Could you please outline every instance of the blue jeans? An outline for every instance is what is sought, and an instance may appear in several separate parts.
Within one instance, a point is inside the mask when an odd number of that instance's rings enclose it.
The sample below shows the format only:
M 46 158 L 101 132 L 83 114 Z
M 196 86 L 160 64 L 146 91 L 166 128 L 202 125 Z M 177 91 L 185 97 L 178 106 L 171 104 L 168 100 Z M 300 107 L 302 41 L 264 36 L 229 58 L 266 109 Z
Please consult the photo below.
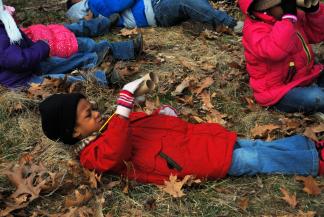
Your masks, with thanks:
M 215 27 L 223 24 L 231 28 L 233 28 L 236 24 L 235 19 L 228 15 L 226 12 L 214 9 L 210 4 L 208 0 L 152 0 L 152 4 L 155 15 L 156 20 L 158 25 L 163 27 L 172 26 L 178 24 L 183 21 L 190 19 L 196 21 L 209 24 Z
M 318 78 L 317 82 L 309 86 L 303 87 L 296 87 L 290 90 L 274 107 L 281 111 L 286 112 L 303 112 L 307 113 L 324 112 L 324 73 L 322 70 L 322 75 Z
M 110 50 L 115 59 L 127 60 L 135 58 L 134 48 L 134 44 L 132 40 L 121 42 L 115 42 L 111 43 L 105 40 L 103 40 L 97 43 L 92 39 L 86 36 L 98 36 L 107 33 L 110 27 L 110 23 L 109 18 L 101 17 L 87 21 L 85 20 L 80 20 L 79 22 L 65 25 L 65 27 L 71 30 L 77 36 L 78 46 L 78 53 L 75 54 L 68 58 L 50 57 L 40 63 L 40 68 L 42 76 L 34 77 L 31 82 L 38 83 L 43 80 L 43 75 L 54 77 L 64 77 L 64 75 L 76 69 L 88 70 L 92 69 L 100 64 L 106 55 Z M 107 83 L 106 79 L 98 81 L 101 83 Z M 101 76 L 102 70 L 98 72 Z
M 313 142 L 304 136 L 297 135 L 269 142 L 258 140 L 237 139 L 238 140 L 234 147 L 232 164 L 228 174 L 234 176 L 264 174 L 275 174 L 277 173 L 291 175 L 295 174 L 302 175 L 308 175 L 317 176 L 318 172 L 319 160 L 318 153 Z

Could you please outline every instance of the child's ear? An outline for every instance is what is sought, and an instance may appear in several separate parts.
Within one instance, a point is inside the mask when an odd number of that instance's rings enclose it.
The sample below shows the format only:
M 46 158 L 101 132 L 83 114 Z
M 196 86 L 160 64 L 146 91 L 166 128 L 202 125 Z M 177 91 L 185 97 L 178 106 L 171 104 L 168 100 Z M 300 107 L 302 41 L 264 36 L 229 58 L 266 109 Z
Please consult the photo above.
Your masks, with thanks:
M 72 138 L 80 138 L 81 136 L 81 134 L 77 128 L 75 128 L 72 136 L 74 137 Z

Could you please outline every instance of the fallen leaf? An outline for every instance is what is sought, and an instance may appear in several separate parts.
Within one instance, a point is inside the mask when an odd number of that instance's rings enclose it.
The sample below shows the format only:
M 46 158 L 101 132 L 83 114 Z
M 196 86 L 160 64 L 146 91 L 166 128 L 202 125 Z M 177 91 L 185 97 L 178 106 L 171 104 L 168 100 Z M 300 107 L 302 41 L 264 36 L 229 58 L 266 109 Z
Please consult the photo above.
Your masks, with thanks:
M 217 123 L 221 125 L 225 126 L 227 122 L 223 119 L 227 117 L 227 115 L 223 114 L 218 111 L 214 109 L 213 109 L 209 111 L 211 112 L 210 113 L 206 115 L 206 119 L 208 123 Z
M 295 208 L 298 202 L 297 203 L 296 193 L 295 193 L 292 195 L 290 195 L 288 191 L 285 188 L 281 187 L 280 189 L 282 193 L 285 196 L 281 197 L 281 198 L 287 202 L 291 207 Z
M 247 103 L 247 108 L 251 111 L 255 111 L 257 110 L 257 106 L 253 98 L 251 97 L 245 97 L 245 99 Z
M 295 180 L 299 181 L 303 181 L 304 185 L 303 191 L 311 195 L 317 195 L 321 194 L 321 189 L 320 189 L 318 184 L 315 179 L 311 176 L 303 177 L 305 176 L 297 176 L 296 175 Z
M 179 61 L 183 66 L 192 71 L 197 71 L 198 67 L 198 65 L 194 62 L 186 58 L 182 57 L 181 58 L 180 56 Z
M 202 105 L 202 109 L 208 111 L 209 111 L 214 108 L 214 107 L 211 102 L 211 98 L 209 93 L 206 91 L 204 91 L 199 95 L 203 103 Z
M 176 198 L 177 198 L 181 197 L 185 195 L 182 189 L 182 187 L 190 181 L 191 183 L 194 178 L 192 175 L 187 175 L 180 181 L 178 181 L 177 176 L 171 174 L 168 181 L 164 181 L 164 186 L 159 186 L 159 188 L 172 196 Z
M 269 124 L 265 125 L 257 125 L 252 129 L 251 130 L 251 134 L 253 138 L 262 138 L 269 137 L 267 136 L 275 130 L 278 129 L 280 129 L 280 127 L 281 126 L 272 124 Z
M 293 217 L 315 217 L 316 213 L 315 211 L 307 211 L 306 213 L 300 210 L 299 210 L 298 214 L 296 214 L 298 215 Z
M 193 115 L 191 116 L 190 117 L 198 123 L 201 123 L 206 122 L 204 120 L 197 116 Z
M 244 197 L 240 199 L 238 203 L 238 205 L 242 210 L 246 210 L 248 207 L 249 203 L 249 199 L 246 197 Z
M 176 96 L 182 94 L 182 93 L 184 90 L 185 89 L 192 85 L 192 84 L 195 79 L 193 76 L 189 76 L 187 77 L 176 87 L 175 92 L 174 90 L 171 94 L 172 96 Z
M 192 91 L 192 92 L 197 95 L 201 93 L 202 91 L 210 86 L 214 83 L 214 81 L 212 77 L 208 77 L 206 78 L 197 85 L 199 86 Z
M 83 171 L 88 180 L 89 183 L 91 188 L 95 188 L 96 189 L 99 181 L 100 184 L 102 174 L 98 174 L 94 171 L 95 170 L 91 171 L 87 169 L 83 168 Z
M 65 205 L 66 207 L 79 206 L 87 202 L 91 199 L 93 195 L 90 191 L 86 185 L 80 185 L 79 188 L 75 190 L 73 196 L 68 197 L 65 201 Z
M 317 141 L 319 141 L 317 136 L 316 135 L 310 127 L 306 127 L 306 128 L 303 134 L 305 136 L 312 140 Z
M 139 72 L 140 68 L 140 64 L 135 62 L 131 62 L 119 61 L 114 65 L 114 69 L 122 79 L 124 79 L 129 76 L 133 75 Z
M 138 30 L 137 28 L 130 29 L 126 28 L 124 28 L 120 30 L 120 35 L 128 37 L 130 36 L 137 35 L 139 31 Z

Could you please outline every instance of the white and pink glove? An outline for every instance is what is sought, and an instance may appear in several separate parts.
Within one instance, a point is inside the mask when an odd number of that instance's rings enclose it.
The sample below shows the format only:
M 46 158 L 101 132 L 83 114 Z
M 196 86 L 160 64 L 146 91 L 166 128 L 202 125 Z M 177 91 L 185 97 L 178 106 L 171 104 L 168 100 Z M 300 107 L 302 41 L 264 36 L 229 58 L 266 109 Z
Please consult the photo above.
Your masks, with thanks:
M 172 107 L 167 105 L 165 105 L 161 106 L 157 111 L 156 109 L 155 114 L 160 114 L 169 116 L 178 117 L 178 114 L 175 108 Z
M 115 113 L 120 115 L 126 118 L 128 118 L 130 113 L 132 110 L 134 106 L 134 101 L 135 101 L 134 97 L 134 93 L 141 83 L 142 83 L 143 79 L 141 78 L 139 79 L 138 79 L 126 84 L 122 89 L 119 94 L 119 96 L 117 100 L 117 108 Z

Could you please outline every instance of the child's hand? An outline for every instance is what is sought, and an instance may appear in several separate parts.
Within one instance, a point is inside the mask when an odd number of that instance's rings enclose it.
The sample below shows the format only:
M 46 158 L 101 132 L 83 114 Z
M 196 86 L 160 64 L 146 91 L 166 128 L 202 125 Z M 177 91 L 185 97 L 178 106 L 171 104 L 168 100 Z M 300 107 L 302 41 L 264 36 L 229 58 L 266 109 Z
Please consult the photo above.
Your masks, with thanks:
M 178 115 L 176 109 L 172 107 L 167 105 L 163 105 L 162 107 L 157 110 L 158 114 L 160 114 L 169 116 L 178 117 Z
M 302 10 L 306 13 L 313 13 L 319 10 L 319 1 L 317 4 L 313 5 L 312 6 L 308 8 L 304 7 L 297 7 Z
M 130 113 L 133 108 L 134 104 L 134 95 L 133 95 L 136 90 L 143 81 L 143 77 L 139 79 L 135 80 L 125 85 L 121 91 L 120 90 L 119 96 L 117 100 L 117 105 L 118 105 L 115 113 L 120 115 L 123 117 L 128 118 Z
M 134 93 L 139 86 L 143 81 L 143 78 L 138 78 L 140 79 L 137 79 L 131 82 L 126 84 L 122 89 L 125 90 L 129 91 L 130 93 L 134 94 Z

